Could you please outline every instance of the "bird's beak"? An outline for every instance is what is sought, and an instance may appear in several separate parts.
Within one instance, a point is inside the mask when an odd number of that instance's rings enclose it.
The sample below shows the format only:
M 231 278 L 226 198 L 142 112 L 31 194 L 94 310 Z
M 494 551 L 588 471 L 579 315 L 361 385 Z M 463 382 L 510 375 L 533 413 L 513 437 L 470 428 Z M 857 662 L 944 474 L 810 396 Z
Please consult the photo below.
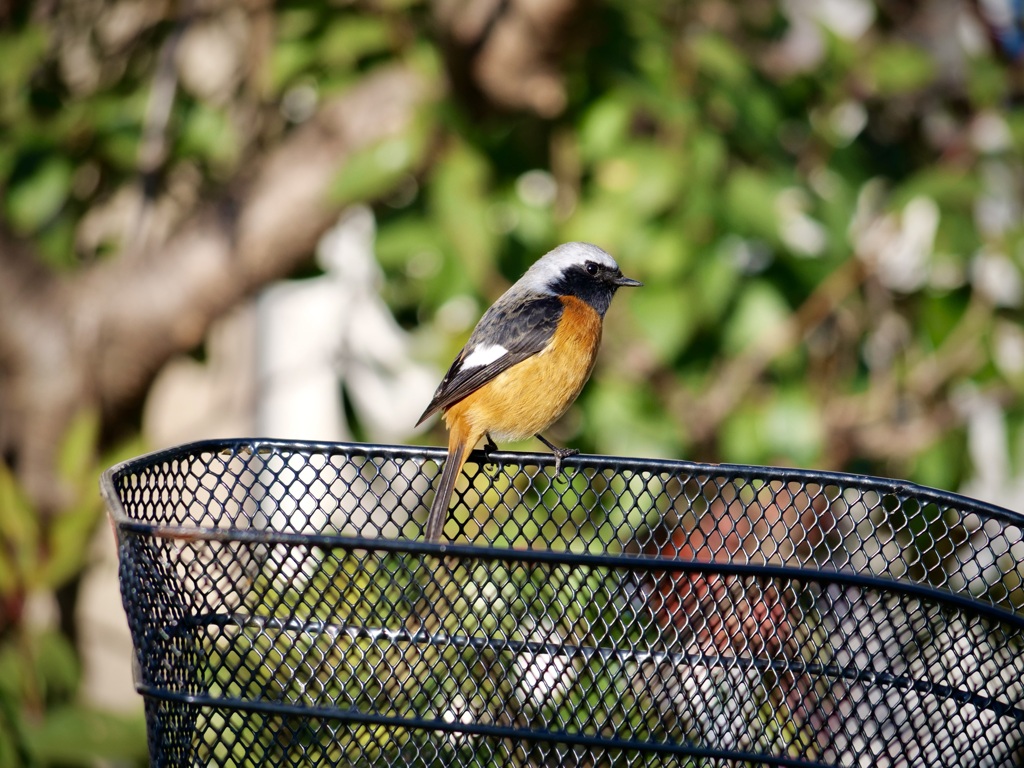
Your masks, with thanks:
M 623 276 L 625 275 L 620 275 L 613 279 L 613 283 L 617 286 L 622 287 L 639 287 L 644 286 L 642 282 Z

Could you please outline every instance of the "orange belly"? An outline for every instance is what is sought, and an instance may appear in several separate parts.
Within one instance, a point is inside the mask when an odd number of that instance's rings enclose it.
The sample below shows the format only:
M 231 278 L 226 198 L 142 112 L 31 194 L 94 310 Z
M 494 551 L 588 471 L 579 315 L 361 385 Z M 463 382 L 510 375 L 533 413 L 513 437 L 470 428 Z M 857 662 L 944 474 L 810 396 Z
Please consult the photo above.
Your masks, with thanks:
M 602 320 L 595 310 L 583 301 L 574 297 L 560 297 L 565 309 L 557 330 L 548 346 L 541 352 L 513 366 L 448 409 L 444 418 L 450 426 L 461 423 L 467 434 L 481 436 L 486 433 L 498 442 L 515 442 L 544 431 L 563 414 L 577 397 L 592 371 L 601 336 Z

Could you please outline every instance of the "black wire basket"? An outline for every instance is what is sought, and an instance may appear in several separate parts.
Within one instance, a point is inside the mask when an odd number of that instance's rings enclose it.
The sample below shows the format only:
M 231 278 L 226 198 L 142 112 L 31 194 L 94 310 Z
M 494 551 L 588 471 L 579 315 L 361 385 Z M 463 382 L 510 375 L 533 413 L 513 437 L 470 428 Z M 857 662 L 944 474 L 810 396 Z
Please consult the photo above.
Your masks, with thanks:
M 138 689 L 143 696 L 154 765 L 678 766 L 1019 766 L 1024 760 L 1024 515 L 907 483 L 833 473 L 592 456 L 570 457 L 556 476 L 551 455 L 475 452 L 456 490 L 441 545 L 423 542 L 421 531 L 445 451 L 433 448 L 235 440 L 198 443 L 142 457 L 110 469 L 101 482 L 118 535 L 123 599 L 136 652 Z

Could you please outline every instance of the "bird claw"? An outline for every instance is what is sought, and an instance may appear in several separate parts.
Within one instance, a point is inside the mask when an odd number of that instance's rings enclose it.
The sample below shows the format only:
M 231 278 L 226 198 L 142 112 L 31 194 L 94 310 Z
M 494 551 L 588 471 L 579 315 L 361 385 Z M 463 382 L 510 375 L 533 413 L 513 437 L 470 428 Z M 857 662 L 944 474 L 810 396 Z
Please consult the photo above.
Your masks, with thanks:
M 555 445 L 549 441 L 539 433 L 534 436 L 541 441 L 551 451 L 555 458 L 555 476 L 558 477 L 561 473 L 561 466 L 562 460 L 568 457 L 576 455 L 580 453 L 579 449 L 569 448 L 563 448 Z
M 569 448 L 557 448 L 552 450 L 552 452 L 555 458 L 555 474 L 556 476 L 560 475 L 562 469 L 561 464 L 563 459 L 576 455 L 580 453 L 579 449 Z
M 484 465 L 484 470 L 493 478 L 497 476 L 499 469 L 498 465 L 490 460 L 490 454 L 498 449 L 497 445 L 488 433 L 486 436 L 486 441 L 483 446 L 482 450 L 488 461 Z

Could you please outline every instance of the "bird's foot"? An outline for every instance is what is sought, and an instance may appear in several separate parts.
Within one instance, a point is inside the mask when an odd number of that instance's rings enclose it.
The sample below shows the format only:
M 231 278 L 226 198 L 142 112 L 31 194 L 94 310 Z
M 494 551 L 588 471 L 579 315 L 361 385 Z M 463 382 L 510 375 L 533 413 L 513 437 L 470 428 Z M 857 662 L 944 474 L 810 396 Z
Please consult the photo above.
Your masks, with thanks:
M 552 452 L 555 458 L 555 474 L 557 475 L 561 474 L 561 463 L 563 459 L 576 455 L 580 453 L 579 449 L 569 448 L 553 448 Z
M 490 456 L 492 452 L 497 451 L 498 447 L 494 441 L 490 434 L 485 434 L 485 442 L 482 448 L 483 452 L 488 462 L 484 465 L 484 469 L 489 473 L 492 478 L 497 476 L 498 470 L 498 465 L 490 460 Z
M 564 448 L 554 445 L 541 435 L 537 433 L 536 437 L 546 446 L 550 449 L 555 458 L 555 476 L 561 475 L 561 464 L 563 459 L 576 455 L 580 453 L 579 449 L 568 448 Z

